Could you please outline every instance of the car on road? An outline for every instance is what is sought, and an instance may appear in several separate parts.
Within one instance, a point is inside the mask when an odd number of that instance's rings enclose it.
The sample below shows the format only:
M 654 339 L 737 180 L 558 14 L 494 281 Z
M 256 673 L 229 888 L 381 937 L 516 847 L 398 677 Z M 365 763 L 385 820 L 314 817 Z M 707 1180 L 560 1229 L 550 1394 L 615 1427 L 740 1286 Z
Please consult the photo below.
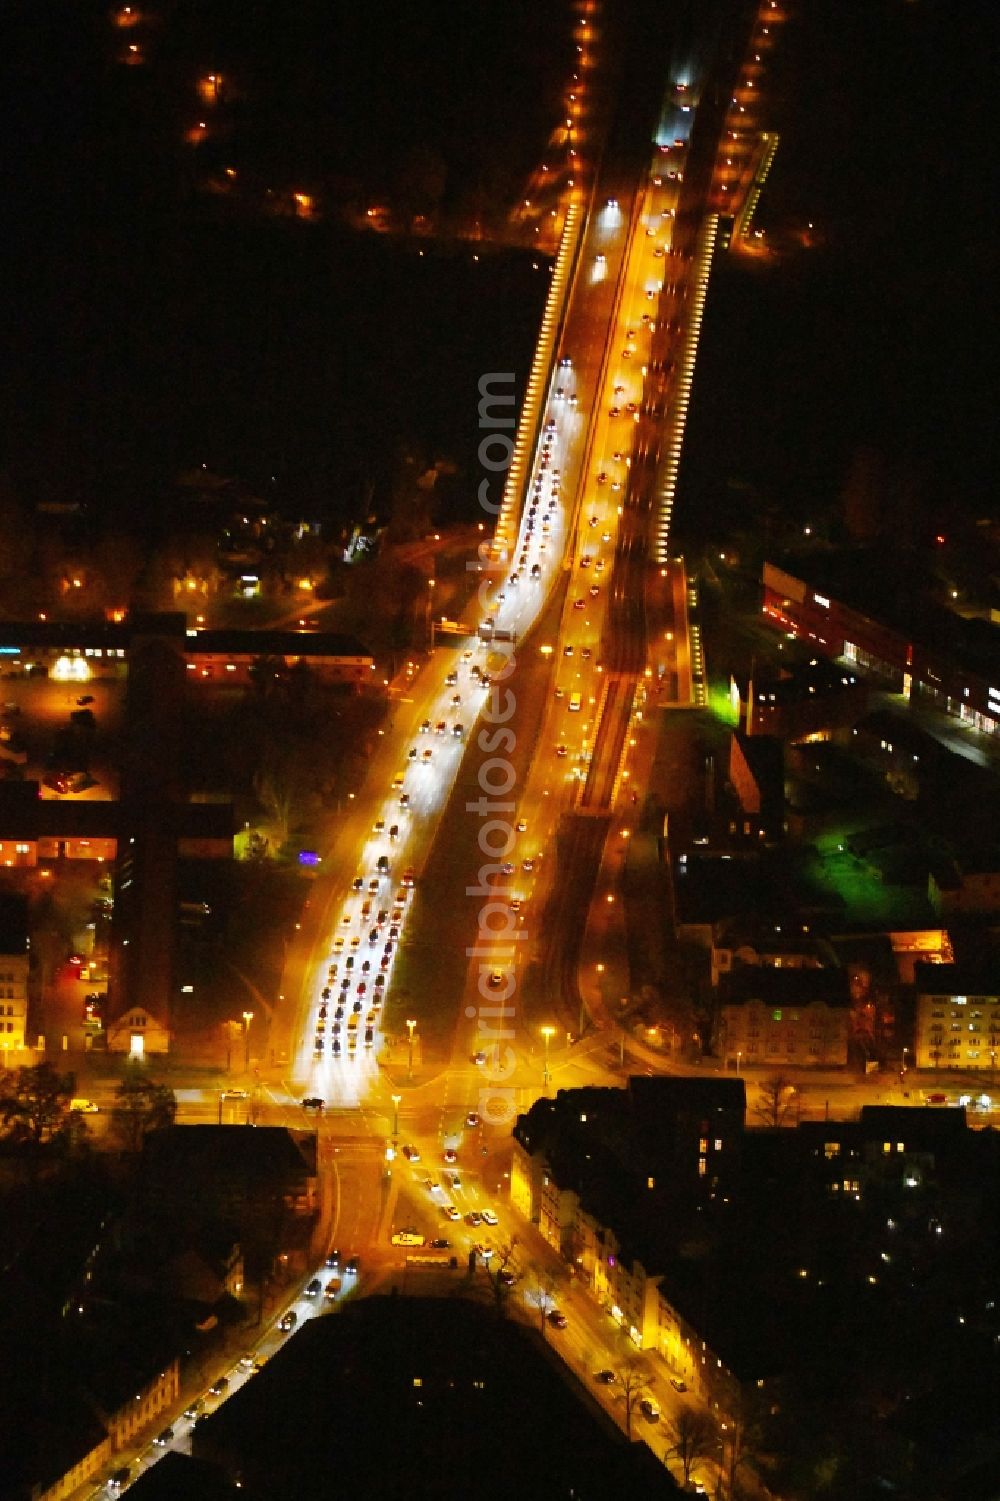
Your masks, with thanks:
M 417 1148 L 408 1144 L 402 1147 L 402 1155 L 409 1161 L 418 1163 L 421 1159 L 420 1154 Z
M 334 1270 L 339 1269 L 341 1261 L 341 1254 L 339 1249 L 333 1249 L 327 1256 L 325 1260 L 326 1267 Z
M 398 801 L 400 808 L 405 809 L 409 807 L 411 800 L 409 792 L 402 792 Z
M 488 1243 L 484 1242 L 475 1244 L 473 1248 L 476 1254 L 484 1261 L 489 1261 L 494 1254 L 492 1245 Z
M 229 1381 L 227 1376 L 221 1376 L 216 1381 L 209 1389 L 209 1394 L 214 1397 L 222 1396 L 229 1388 Z M 294 1325 L 288 1325 L 290 1329 Z
M 495 1227 L 498 1223 L 498 1218 L 492 1210 L 485 1209 L 481 1211 L 482 1222 L 491 1227 Z
M 446 1165 L 451 1165 L 456 1164 L 458 1159 L 456 1150 L 448 1148 L 443 1153 L 443 1159 Z
M 304 1291 L 304 1296 L 312 1298 L 318 1296 L 322 1289 L 322 1284 L 319 1278 L 313 1278 L 307 1285 Z
M 302 1110 L 322 1112 L 325 1107 L 325 1100 L 321 1097 L 305 1097 L 302 1101 Z
M 554 750 L 558 758 L 565 758 L 568 753 L 568 749 L 565 743 L 559 743 Z
M 173 1441 L 174 1435 L 173 1430 L 168 1427 L 161 1431 L 153 1441 L 156 1447 L 165 1447 Z
M 482 1223 L 482 1216 L 478 1211 L 472 1210 L 465 1215 L 465 1223 L 471 1227 L 476 1228 Z
M 443 1212 L 448 1219 L 452 1221 L 460 1221 L 462 1216 L 456 1205 L 450 1204 L 443 1206 Z
M 643 1415 L 649 1422 L 653 1423 L 657 1422 L 660 1416 L 660 1410 L 658 1405 L 654 1399 L 648 1397 L 640 1400 L 639 1407 Z
M 244 1088 L 230 1088 L 221 1092 L 221 1099 L 231 1099 L 244 1100 L 249 1098 L 249 1091 Z
M 431 1249 L 442 1250 L 446 1250 L 451 1248 L 451 1241 L 443 1237 L 438 1237 L 431 1240 L 429 1244 Z
M 564 646 L 563 656 L 568 658 L 574 656 L 574 648 L 571 642 Z
M 415 761 L 418 757 L 418 748 L 415 746 L 410 748 L 408 755 L 408 760 Z
M 595 1380 L 604 1385 L 612 1385 L 617 1379 L 614 1371 L 606 1368 L 595 1373 Z
M 480 1118 L 477 1112 L 473 1111 L 468 1111 L 466 1118 L 466 1126 L 472 1128 L 479 1126 L 480 1122 Z
M 419 1247 L 425 1245 L 425 1236 L 414 1228 L 407 1227 L 393 1233 L 391 1237 L 391 1243 L 396 1246 Z
M 431 722 L 428 718 L 422 721 L 420 728 L 420 733 L 429 733 L 431 728 Z
M 117 1495 L 129 1482 L 131 1478 L 131 1466 L 126 1464 L 115 1471 L 109 1479 L 107 1483 L 108 1490 Z
M 355 1276 L 359 1275 L 360 1265 L 359 1257 L 354 1256 L 347 1261 L 345 1270 L 347 1275 Z
M 670 1384 L 677 1393 L 685 1393 L 688 1389 L 685 1382 L 679 1378 L 670 1378 Z
M 195 1421 L 202 1414 L 204 1407 L 203 1400 L 199 1399 L 190 1404 L 184 1409 L 183 1416 L 188 1421 Z
M 548 1313 L 547 1318 L 548 1323 L 553 1327 L 560 1330 L 565 1329 L 568 1324 L 568 1319 L 562 1312 L 557 1309 L 553 1309 Z
M 385 823 L 384 819 L 380 818 L 373 823 L 373 833 L 378 835 L 384 832 L 385 827 Z

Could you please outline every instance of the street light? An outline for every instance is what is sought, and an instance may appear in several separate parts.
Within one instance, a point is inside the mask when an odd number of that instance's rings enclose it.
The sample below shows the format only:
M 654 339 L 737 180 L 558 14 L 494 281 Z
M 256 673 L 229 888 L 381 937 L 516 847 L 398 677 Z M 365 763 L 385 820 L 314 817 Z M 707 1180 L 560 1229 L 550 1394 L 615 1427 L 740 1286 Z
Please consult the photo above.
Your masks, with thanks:
M 245 1072 L 249 1073 L 250 1063 L 249 1027 L 253 1019 L 254 1014 L 252 1010 L 244 1010 L 242 1013 L 244 1045 L 244 1066 Z
M 392 1133 L 394 1147 L 395 1142 L 398 1137 L 398 1118 L 399 1106 L 401 1102 L 401 1095 L 394 1093 L 391 1097 L 393 1108 L 393 1129 Z
M 436 586 L 436 580 L 433 576 L 426 580 L 428 590 L 426 604 L 426 619 L 430 650 L 434 651 L 435 639 L 435 623 L 433 613 L 433 606 L 434 590 Z
M 414 1034 L 417 1023 L 416 1019 L 407 1019 L 405 1023 L 408 1031 L 408 1078 L 412 1078 Z
M 549 1048 L 550 1040 L 555 1033 L 555 1028 L 551 1025 L 546 1025 L 541 1027 L 541 1034 L 544 1040 L 544 1054 L 543 1087 L 547 1090 L 550 1078 L 549 1065 Z

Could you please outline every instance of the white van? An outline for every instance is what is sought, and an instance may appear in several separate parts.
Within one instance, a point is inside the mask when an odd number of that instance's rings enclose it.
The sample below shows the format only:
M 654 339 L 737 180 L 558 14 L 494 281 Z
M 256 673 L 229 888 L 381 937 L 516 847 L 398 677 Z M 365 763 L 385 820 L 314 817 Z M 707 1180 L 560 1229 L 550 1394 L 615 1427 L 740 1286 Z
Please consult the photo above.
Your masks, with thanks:
M 580 692 L 575 692 L 571 694 L 568 706 L 569 712 L 579 712 L 581 709 L 581 696 Z

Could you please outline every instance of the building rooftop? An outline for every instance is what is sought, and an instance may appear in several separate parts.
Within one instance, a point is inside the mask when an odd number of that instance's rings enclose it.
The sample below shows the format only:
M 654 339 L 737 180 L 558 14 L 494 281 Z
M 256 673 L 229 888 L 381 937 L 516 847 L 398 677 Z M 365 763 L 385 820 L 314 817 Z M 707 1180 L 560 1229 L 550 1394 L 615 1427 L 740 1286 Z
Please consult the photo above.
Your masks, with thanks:
M 198 629 L 197 634 L 188 634 L 187 645 L 189 650 L 212 655 L 246 655 L 283 657 L 288 656 L 354 658 L 366 662 L 371 660 L 371 655 L 356 638 L 345 634 L 308 630 L 274 630 Z
M 145 1471 L 129 1489 L 129 1495 L 136 1501 L 240 1501 L 246 1494 L 239 1485 L 230 1482 L 215 1465 L 169 1449 L 155 1465 Z
M 114 799 L 42 798 L 39 783 L 32 781 L 0 781 L 0 837 L 9 840 L 118 838 L 122 831 L 123 805 Z M 227 801 L 180 802 L 169 811 L 177 837 L 189 839 L 231 839 L 236 831 L 233 804 Z M 160 806 L 157 819 L 162 823 L 169 812 Z
M 284 1127 L 258 1126 L 175 1125 L 147 1135 L 143 1151 L 143 1171 L 150 1180 L 163 1176 L 184 1181 L 208 1176 L 232 1181 L 251 1176 L 295 1179 L 316 1174 L 316 1137 L 314 1132 L 290 1130 Z
M 586 1389 L 576 1382 L 535 1329 L 513 1319 L 498 1319 L 494 1309 L 463 1298 L 416 1298 L 393 1295 L 364 1298 L 345 1304 L 336 1317 L 312 1319 L 241 1390 L 196 1426 L 192 1452 L 241 1482 L 246 1494 L 306 1501 L 404 1500 L 417 1495 L 459 1500 L 538 1496 L 613 1501 L 624 1495 L 669 1496 L 680 1494 L 664 1467 L 644 1445 L 628 1443 Z
M 812 588 L 928 647 L 937 650 L 957 664 L 994 680 L 1000 647 L 1000 630 L 984 621 L 964 618 L 938 603 L 934 597 L 941 585 L 916 559 L 898 551 L 875 548 L 824 549 L 779 560 L 775 566 Z
M 902 1106 L 866 1105 L 861 1108 L 859 1116 L 859 1133 L 864 1140 L 879 1142 L 885 1140 L 904 1141 L 909 1149 L 920 1147 L 946 1147 L 967 1139 L 969 1134 L 965 1107 Z
M 788 904 L 777 880 L 773 878 L 771 867 L 766 855 L 746 854 L 720 855 L 689 850 L 674 866 L 674 894 L 678 924 L 683 925 L 711 924 L 740 917 L 764 917 L 781 920 L 788 917 Z
M 938 995 L 947 997 L 968 996 L 1000 996 L 1000 964 L 947 964 L 917 963 L 913 969 L 917 995 Z
M 28 898 L 17 894 L 2 893 L 0 897 L 0 953 L 7 955 L 25 955 L 28 950 Z
M 83 621 L 0 621 L 0 654 L 12 655 L 29 647 L 45 650 L 119 649 L 127 652 L 134 638 L 169 637 L 188 651 L 224 655 L 346 657 L 368 662 L 372 656 L 356 638 L 345 634 L 308 630 L 200 629 L 194 632 L 183 613 L 173 612 L 153 615 L 135 615 L 118 624 L 98 619 Z
M 720 977 L 720 993 L 725 1005 L 739 1005 L 757 1001 L 769 1006 L 792 1007 L 823 1003 L 828 1006 L 847 1008 L 850 1004 L 849 978 L 846 971 L 838 968 L 781 968 L 748 965 L 738 967 Z
M 0 1385 L 0 1494 L 2 1501 L 32 1501 L 41 1490 L 55 1484 L 80 1458 L 94 1450 L 105 1438 L 106 1430 L 92 1406 L 80 1392 L 74 1390 L 54 1372 L 50 1382 L 41 1387 L 25 1379 L 23 1369 L 19 1380 L 11 1381 L 9 1375 Z M 40 1400 L 43 1390 L 48 1401 Z

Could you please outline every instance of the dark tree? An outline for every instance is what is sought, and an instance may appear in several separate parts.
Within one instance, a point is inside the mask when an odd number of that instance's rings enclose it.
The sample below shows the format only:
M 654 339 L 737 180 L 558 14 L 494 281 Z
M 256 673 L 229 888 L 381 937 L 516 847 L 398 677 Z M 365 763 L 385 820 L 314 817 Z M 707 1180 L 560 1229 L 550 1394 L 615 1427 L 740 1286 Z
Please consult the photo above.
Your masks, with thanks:
M 685 1407 L 668 1427 L 669 1446 L 665 1453 L 665 1458 L 676 1460 L 681 1467 L 684 1490 L 690 1489 L 692 1472 L 701 1460 L 717 1457 L 720 1439 L 715 1422 L 708 1413 Z
M 762 1081 L 760 1088 L 760 1098 L 753 1112 L 767 1127 L 780 1127 L 787 1123 L 795 1101 L 795 1086 L 786 1078 L 779 1074 Z
M 559 1290 L 566 1284 L 567 1274 L 559 1267 L 536 1267 L 532 1275 L 532 1286 L 527 1298 L 538 1310 L 541 1330 L 544 1336 L 548 1315 L 557 1308 Z
M 75 1078 L 72 1073 L 60 1074 L 51 1063 L 44 1063 L 18 1069 L 16 1073 L 7 1073 L 0 1084 L 0 1105 L 4 1128 L 11 1136 L 37 1145 L 50 1140 L 64 1128 L 69 1114 L 69 1103 L 75 1091 Z
M 134 1073 L 126 1077 L 118 1087 L 111 1113 L 111 1130 L 127 1154 L 135 1156 L 141 1151 L 145 1136 L 152 1131 L 171 1126 L 176 1116 L 176 1100 L 173 1092 L 168 1087 Z
M 626 1435 L 630 1440 L 632 1436 L 632 1419 L 636 1408 L 649 1389 L 650 1377 L 648 1363 L 635 1347 L 627 1350 L 614 1368 L 618 1379 L 625 1410 L 625 1421 Z

